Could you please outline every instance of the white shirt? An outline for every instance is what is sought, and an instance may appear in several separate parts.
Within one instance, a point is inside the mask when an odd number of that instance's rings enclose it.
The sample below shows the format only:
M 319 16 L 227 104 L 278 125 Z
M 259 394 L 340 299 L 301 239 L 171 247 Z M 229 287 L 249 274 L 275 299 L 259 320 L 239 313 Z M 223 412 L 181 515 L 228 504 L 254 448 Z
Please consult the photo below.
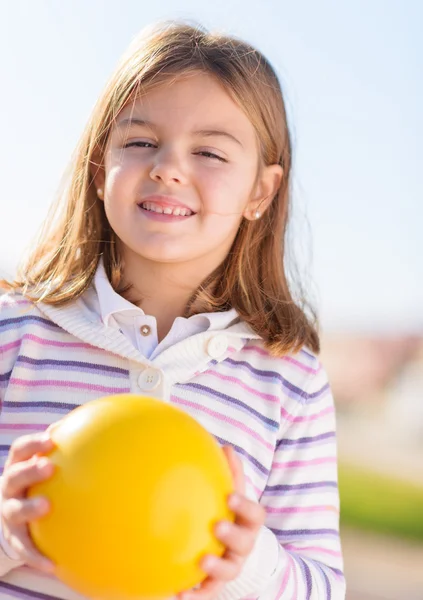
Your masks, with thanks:
M 165 338 L 159 344 L 158 339 L 156 318 L 145 314 L 143 310 L 130 302 L 114 291 L 107 277 L 102 260 L 99 265 L 94 278 L 94 286 L 98 296 L 102 322 L 108 327 L 119 329 L 146 358 L 153 359 L 169 347 L 191 336 L 202 332 L 225 329 L 231 323 L 238 319 L 237 311 L 233 308 L 227 311 L 194 315 L 190 317 L 177 317 Z

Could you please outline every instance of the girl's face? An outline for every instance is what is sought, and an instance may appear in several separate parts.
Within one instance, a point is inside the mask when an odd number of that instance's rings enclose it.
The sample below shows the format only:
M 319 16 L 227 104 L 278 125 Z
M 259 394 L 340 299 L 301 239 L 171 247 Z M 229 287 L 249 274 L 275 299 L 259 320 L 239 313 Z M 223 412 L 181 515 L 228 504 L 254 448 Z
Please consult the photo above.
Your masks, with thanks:
M 161 85 L 127 105 L 118 115 L 109 136 L 104 159 L 104 168 L 95 175 L 96 186 L 104 190 L 105 211 L 110 224 L 122 244 L 123 257 L 129 252 L 151 261 L 166 263 L 179 263 L 206 260 L 207 265 L 217 267 L 225 258 L 234 240 L 242 218 L 253 219 L 259 203 L 262 213 L 280 185 L 281 169 L 277 164 L 265 168 L 260 179 L 256 181 L 259 162 L 258 146 L 254 128 L 245 114 L 234 102 L 219 83 L 210 75 L 199 73 L 177 79 L 171 84 Z

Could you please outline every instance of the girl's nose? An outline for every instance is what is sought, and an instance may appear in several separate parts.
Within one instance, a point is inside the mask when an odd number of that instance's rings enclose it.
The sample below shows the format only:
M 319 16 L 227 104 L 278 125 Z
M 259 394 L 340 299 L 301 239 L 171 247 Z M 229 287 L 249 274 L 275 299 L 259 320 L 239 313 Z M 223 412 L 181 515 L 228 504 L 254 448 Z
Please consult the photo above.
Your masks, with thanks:
M 186 179 L 180 159 L 173 153 L 157 153 L 154 162 L 150 171 L 150 177 L 155 181 L 159 181 L 165 184 L 172 183 L 185 183 Z

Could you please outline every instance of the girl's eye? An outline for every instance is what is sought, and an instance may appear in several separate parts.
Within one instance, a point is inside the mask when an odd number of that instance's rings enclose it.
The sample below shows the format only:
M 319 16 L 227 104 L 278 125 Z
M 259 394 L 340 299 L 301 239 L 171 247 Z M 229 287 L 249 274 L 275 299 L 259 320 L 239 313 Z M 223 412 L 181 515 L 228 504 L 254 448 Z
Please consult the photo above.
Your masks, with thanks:
M 123 147 L 128 148 L 133 146 L 145 148 L 148 147 L 154 147 L 154 145 L 152 143 L 143 141 L 136 141 L 128 143 Z
M 210 152 L 206 151 L 202 151 L 198 153 L 198 154 L 206 156 L 206 157 L 216 159 L 222 162 L 227 162 L 227 160 L 222 157 Z

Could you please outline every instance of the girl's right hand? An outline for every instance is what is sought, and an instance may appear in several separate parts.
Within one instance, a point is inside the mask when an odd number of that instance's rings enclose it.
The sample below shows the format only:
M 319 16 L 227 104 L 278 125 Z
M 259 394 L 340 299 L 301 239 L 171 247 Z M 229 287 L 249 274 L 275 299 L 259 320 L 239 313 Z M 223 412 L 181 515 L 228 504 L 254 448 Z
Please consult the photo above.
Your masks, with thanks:
M 50 573 L 54 570 L 54 564 L 37 550 L 31 539 L 27 523 L 48 513 L 50 508 L 48 500 L 43 497 L 26 498 L 28 488 L 36 483 L 46 480 L 53 474 L 54 466 L 47 457 L 38 455 L 49 452 L 55 447 L 48 432 L 18 437 L 11 446 L 6 462 L 1 482 L 1 510 L 0 514 L 3 536 L 6 542 L 16 555 L 17 559 L 37 569 Z

